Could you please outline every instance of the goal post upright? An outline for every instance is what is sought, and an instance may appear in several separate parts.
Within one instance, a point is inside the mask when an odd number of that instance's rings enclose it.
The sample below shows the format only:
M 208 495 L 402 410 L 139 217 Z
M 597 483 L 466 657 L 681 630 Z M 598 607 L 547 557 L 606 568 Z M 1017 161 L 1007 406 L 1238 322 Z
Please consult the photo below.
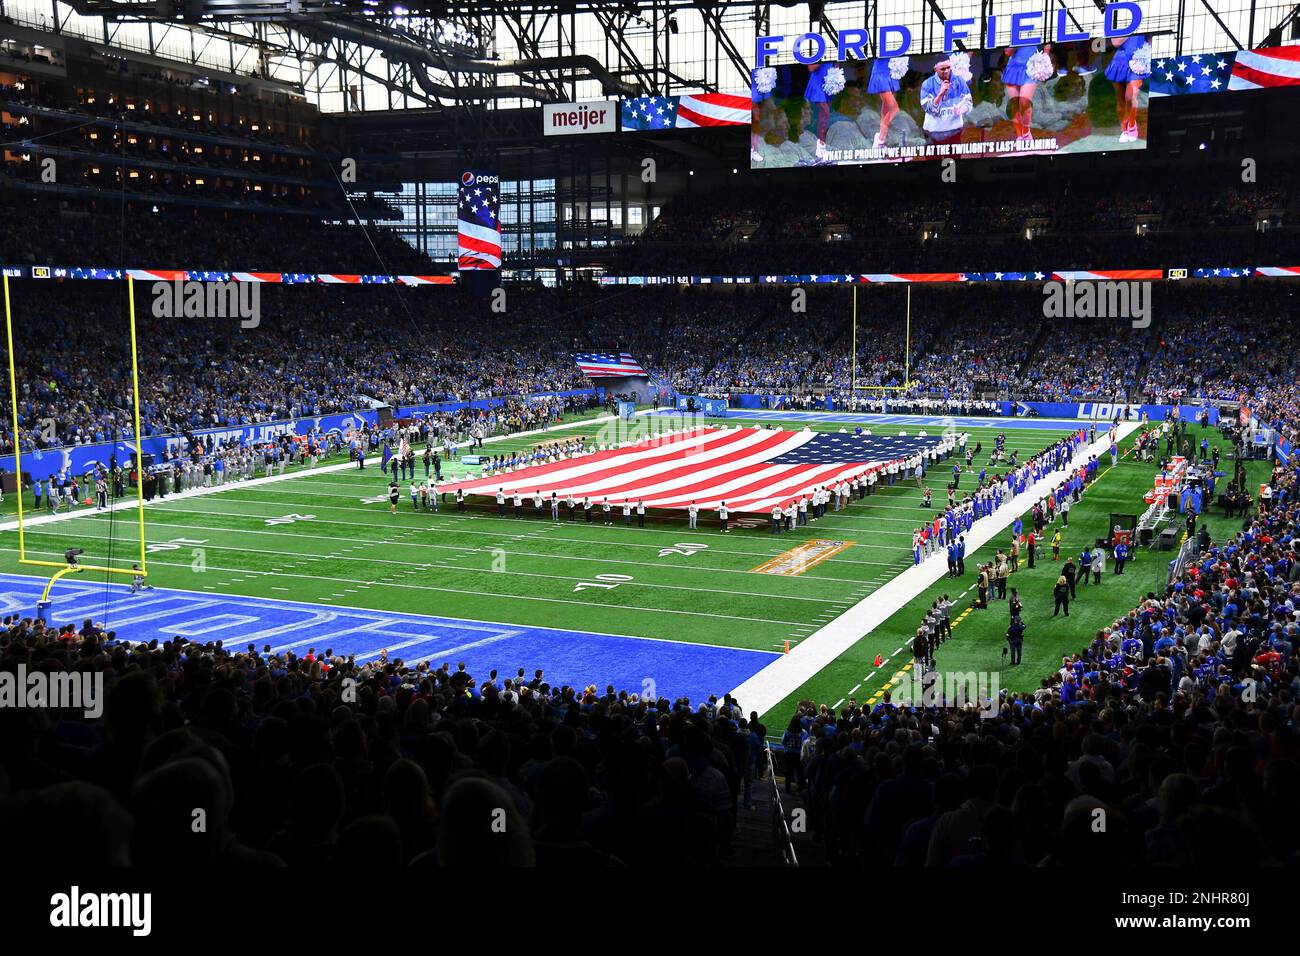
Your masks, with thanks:
M 128 275 L 128 299 L 132 370 L 132 387 L 135 445 L 138 529 L 139 552 L 139 572 L 141 576 L 147 576 L 147 571 L 143 489 L 143 461 L 137 336 L 134 285 L 134 278 Z
M 16 492 L 18 525 L 19 560 L 22 564 L 25 559 L 25 537 L 24 533 L 22 467 L 16 384 L 16 370 L 12 324 L 12 314 L 9 278 L 7 272 L 3 277 L 3 288 L 8 356 L 8 370 L 11 401 L 11 410 L 14 445 Z
M 13 429 L 19 551 L 18 564 L 23 565 L 58 569 L 46 585 L 43 600 L 48 597 L 49 590 L 57 580 L 65 574 L 83 571 L 93 571 L 122 575 L 147 575 L 143 488 L 143 457 L 140 424 L 140 405 L 137 338 L 135 316 L 133 279 L 128 277 L 129 324 L 130 328 L 134 418 L 138 525 L 139 533 L 139 570 L 99 565 L 80 564 L 75 566 L 62 562 L 28 558 L 25 549 L 25 526 L 23 502 L 23 477 L 16 380 L 16 358 L 14 345 L 10 283 L 7 273 L 3 278 L 3 285 L 11 419 Z
M 857 385 L 857 376 L 858 359 L 857 352 L 857 284 L 853 288 L 852 325 L 851 380 L 851 392 L 864 391 L 884 392 L 905 391 L 911 386 L 910 373 L 910 329 L 911 307 L 911 282 L 906 284 L 906 305 L 905 314 L 904 383 L 900 385 Z

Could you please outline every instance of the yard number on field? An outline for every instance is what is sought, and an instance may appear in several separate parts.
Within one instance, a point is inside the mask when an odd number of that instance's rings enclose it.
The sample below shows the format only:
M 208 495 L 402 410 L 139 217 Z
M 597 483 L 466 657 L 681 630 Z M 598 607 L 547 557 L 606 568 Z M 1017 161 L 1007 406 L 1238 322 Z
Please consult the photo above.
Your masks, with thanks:
M 287 515 L 265 519 L 266 525 L 278 525 L 291 524 L 300 521 L 314 520 L 317 517 L 313 515 L 304 515 L 292 513 Z
M 704 543 L 688 542 L 679 542 L 669 548 L 660 549 L 659 556 L 662 557 L 673 555 L 679 555 L 690 556 L 700 551 L 708 549 L 708 545 Z
M 583 581 L 575 585 L 574 592 L 595 588 L 608 590 L 616 587 L 620 584 L 633 581 L 633 576 L 618 574 L 598 574 L 595 581 Z
M 176 550 L 185 547 L 189 547 L 201 545 L 207 543 L 207 539 L 199 539 L 177 538 L 164 542 L 156 542 L 147 545 L 146 550 L 148 553 L 152 553 Z

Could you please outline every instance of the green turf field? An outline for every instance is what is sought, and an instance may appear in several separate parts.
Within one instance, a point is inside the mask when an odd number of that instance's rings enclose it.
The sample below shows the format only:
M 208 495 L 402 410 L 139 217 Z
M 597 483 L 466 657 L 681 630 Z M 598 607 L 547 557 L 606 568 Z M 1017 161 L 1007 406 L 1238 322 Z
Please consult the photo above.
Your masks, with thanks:
M 523 520 L 497 517 L 495 504 L 478 498 L 463 516 L 450 503 L 438 515 L 414 511 L 405 491 L 397 515 L 389 514 L 385 478 L 375 462 L 365 470 L 302 471 L 277 483 L 243 487 L 237 482 L 214 494 L 158 501 L 146 507 L 151 582 L 160 587 L 453 617 L 772 651 L 796 644 L 911 564 L 911 532 L 924 515 L 918 490 L 910 478 L 795 532 L 773 537 L 767 519 L 753 515 L 726 537 L 718 533 L 715 515 L 705 513 L 693 533 L 680 513 L 650 513 L 646 528 L 624 527 L 617 511 L 613 528 L 603 526 L 597 510 L 592 524 L 535 518 L 530 500 Z M 1012 578 L 1026 605 L 1025 663 L 1003 685 L 1026 689 L 1153 586 L 1167 556 L 1139 554 L 1127 574 L 1081 594 L 1069 622 L 1050 623 L 1051 559 Z M 794 700 L 867 700 L 911 657 L 893 653 L 906 642 L 935 593 L 962 594 L 973 582 L 982 553 L 969 555 L 967 578 L 932 587 L 767 715 L 768 728 L 784 724 Z M 26 529 L 27 557 L 57 560 L 70 545 L 86 548 L 82 561 L 129 567 L 139 548 L 134 511 L 99 514 L 86 507 L 76 518 Z M 1104 475 L 1072 513 L 1067 548 L 1099 534 L 1111 510 L 1139 512 L 1155 466 L 1126 461 Z M 996 670 L 1005 630 L 1005 604 L 964 616 L 938 657 L 940 668 Z M 851 541 L 852 545 L 795 577 L 753 572 L 755 568 L 805 541 L 820 538 Z M 998 430 L 1023 457 L 1049 444 L 1063 431 L 1016 429 L 1013 422 L 968 430 L 985 447 L 975 466 L 983 465 Z M 16 532 L 0 532 L 0 571 L 46 575 L 49 571 L 18 566 Z M 590 421 L 545 435 L 546 440 L 580 434 L 601 438 L 606 424 Z M 542 438 L 528 435 L 491 442 L 491 452 L 532 446 Z M 940 505 L 948 462 L 930 484 Z M 878 670 L 871 665 L 877 653 L 892 659 Z M 817 430 L 837 431 L 843 426 L 819 423 Z M 729 417 L 727 425 L 752 423 Z
M 1133 607 L 1149 591 L 1162 592 L 1170 553 L 1137 547 L 1122 576 L 1114 574 L 1114 563 L 1108 558 L 1101 586 L 1078 588 L 1068 617 L 1053 618 L 1053 589 L 1066 553 L 1078 554 L 1083 545 L 1104 534 L 1111 512 L 1141 513 L 1145 507 L 1141 497 L 1150 487 L 1157 465 L 1131 459 L 1132 440 L 1122 443 L 1126 453 L 1114 470 L 1104 463 L 1097 479 L 1070 513 L 1070 524 L 1063 532 L 1062 563 L 1053 563 L 1049 547 L 1040 551 L 1036 569 L 1028 570 L 1022 550 L 1020 571 L 1010 577 L 1008 587 L 1018 589 L 1026 631 L 1022 665 L 1001 671 L 1001 686 L 1015 692 L 1034 690 L 1042 679 L 1061 666 L 1062 656 L 1082 651 L 1097 632 Z M 988 609 L 974 609 L 976 569 L 1010 544 L 1010 530 L 967 557 L 967 574 L 961 579 L 941 579 L 893 616 L 769 713 L 783 727 L 798 701 L 805 699 L 832 705 L 879 700 L 886 688 L 910 691 L 911 639 L 934 599 L 945 594 L 955 600 L 952 638 L 941 645 L 935 656 L 935 668 L 942 673 L 999 672 L 1009 618 L 1007 601 L 991 600 Z M 1221 509 L 1204 513 L 1213 539 L 1218 540 L 1240 528 L 1240 518 L 1225 519 Z M 1251 462 L 1247 471 L 1255 485 L 1268 479 L 1268 463 Z M 1220 441 L 1217 431 L 1206 431 L 1225 456 L 1232 450 L 1230 444 Z M 877 654 L 886 658 L 882 667 L 873 666 Z M 1199 427 L 1188 431 L 1200 440 Z

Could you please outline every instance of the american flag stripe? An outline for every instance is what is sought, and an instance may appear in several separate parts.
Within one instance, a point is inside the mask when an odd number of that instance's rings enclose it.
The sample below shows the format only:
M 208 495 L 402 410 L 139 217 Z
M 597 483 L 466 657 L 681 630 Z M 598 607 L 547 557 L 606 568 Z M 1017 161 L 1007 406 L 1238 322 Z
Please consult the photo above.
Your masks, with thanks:
M 1300 85 L 1300 47 L 1285 47 L 1267 48 L 1237 52 L 1227 89 L 1234 91 Z
M 1256 273 L 1262 276 L 1275 277 L 1285 277 L 1300 278 L 1300 266 L 1287 267 L 1275 266 L 1262 266 L 1255 269 Z
M 1162 270 L 1156 269 L 1144 269 L 1140 270 L 1095 270 L 1091 271 L 1067 270 L 1052 273 L 1052 281 L 1058 281 L 1124 280 L 1128 281 L 1147 280 L 1156 280 L 1164 278 Z
M 618 487 L 622 496 L 644 496 L 651 493 L 681 493 L 680 489 L 693 485 L 692 478 L 727 474 L 760 454 L 765 458 L 784 441 L 789 445 L 792 433 L 773 432 L 750 434 L 725 432 L 694 435 L 663 451 L 635 447 L 613 453 L 604 452 L 566 463 L 570 466 L 553 475 L 551 480 L 564 486 L 553 489 L 562 495 L 569 486 L 578 483 L 584 495 L 607 494 L 610 488 Z M 520 478 L 517 483 L 522 487 L 532 480 Z M 482 479 L 492 492 L 491 479 Z
M 469 258 L 485 261 L 491 264 L 490 268 L 498 268 L 501 263 L 501 255 L 500 236 L 498 231 L 462 220 L 459 227 L 459 242 L 462 261 Z
M 140 281 L 164 281 L 168 282 L 185 281 L 188 277 L 188 272 L 184 270 L 157 270 L 127 269 L 126 273 L 130 278 Z
M 467 169 L 461 176 L 457 196 L 458 240 L 458 269 L 463 270 L 495 270 L 501 267 L 503 258 L 498 210 L 499 196 L 499 178 L 495 175 Z
M 863 283 L 911 282 L 951 282 L 962 281 L 963 273 L 911 273 L 909 274 L 860 274 L 857 280 Z
M 644 374 L 639 372 L 622 365 L 594 365 L 586 363 L 581 363 L 584 371 L 589 377 L 599 377 L 603 376 L 612 377 Z
M 647 374 L 643 367 L 628 353 L 624 352 L 619 354 L 603 353 L 574 353 L 574 361 L 588 378 L 626 376 L 642 376 Z
M 401 284 L 414 286 L 419 285 L 433 285 L 454 284 L 453 276 L 448 275 L 399 275 L 398 279 Z
M 939 439 L 911 439 L 915 446 L 907 453 L 873 454 L 870 450 L 908 439 L 851 439 L 861 443 L 861 453 L 848 453 L 843 461 L 782 461 L 783 455 L 797 458 L 820 440 L 814 433 L 750 428 L 706 428 L 630 446 L 500 475 L 450 484 L 441 490 L 493 496 L 500 490 L 509 495 L 557 494 L 561 498 L 609 500 L 614 503 L 643 500 L 647 507 L 682 509 L 695 502 L 700 508 L 715 509 L 724 499 L 732 512 L 769 512 L 777 503 L 783 506 L 817 488 L 881 468 L 890 461 L 904 458 Z
M 869 465 L 863 462 L 840 466 L 821 467 L 811 466 L 796 466 L 797 470 L 789 474 L 784 482 L 775 483 L 763 491 L 760 497 L 744 498 L 728 505 L 738 510 L 770 512 L 778 503 L 784 506 L 789 501 L 799 497 L 818 487 L 827 487 L 880 468 L 889 462 Z
M 680 128 L 721 126 L 726 125 L 748 125 L 751 121 L 751 97 L 722 93 L 706 93 L 682 96 L 679 101 L 676 126 Z

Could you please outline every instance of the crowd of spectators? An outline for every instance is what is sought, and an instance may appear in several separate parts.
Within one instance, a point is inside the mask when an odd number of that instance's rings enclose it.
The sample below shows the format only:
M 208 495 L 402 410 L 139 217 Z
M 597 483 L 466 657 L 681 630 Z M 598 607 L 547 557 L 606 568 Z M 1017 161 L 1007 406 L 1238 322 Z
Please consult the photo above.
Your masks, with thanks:
M 150 284 L 137 284 L 142 430 L 149 435 L 308 417 L 369 407 L 377 400 L 395 407 L 539 393 L 591 387 L 569 355 L 569 341 L 551 337 L 562 321 L 559 296 L 535 300 L 517 291 L 517 308 L 488 318 L 488 305 L 457 289 L 404 289 L 393 286 L 262 286 L 258 326 L 244 329 L 238 319 L 159 318 L 152 314 Z M 11 283 L 15 323 L 19 424 L 27 444 L 37 448 L 102 441 L 133 435 L 130 348 L 124 291 L 119 282 Z M 13 447 L 7 422 L 0 429 L 0 448 Z M 554 319 L 543 336 L 536 322 Z
M 147 435 L 347 412 L 378 402 L 404 406 L 590 388 L 571 356 L 577 350 L 629 351 L 664 392 L 726 396 L 756 393 L 793 404 L 854 403 L 852 288 L 831 286 L 808 287 L 796 307 L 789 288 L 614 287 L 511 288 L 502 312 L 462 288 L 413 289 L 393 286 L 261 285 L 258 327 L 246 329 L 235 319 L 167 319 L 152 315 L 152 285 L 137 283 L 143 423 Z M 896 285 L 861 288 L 858 294 L 856 385 L 887 388 L 890 400 L 970 403 L 989 399 L 1246 403 L 1261 421 L 1295 435 L 1297 359 L 1276 345 L 1290 324 L 1293 294 L 1286 283 L 1256 281 L 1245 288 L 1161 283 L 1154 291 L 1151 329 L 1134 329 L 1128 321 L 1042 318 L 1043 291 L 1031 284 L 926 285 L 913 288 L 908 352 L 905 291 Z M 13 282 L 20 429 L 33 447 L 94 442 L 131 434 L 130 369 L 124 291 L 119 283 Z M 0 425 L 0 450 L 12 447 L 7 421 Z
M 47 625 L 11 614 L 0 624 L 0 669 L 102 675 L 105 685 L 103 720 L 41 708 L 0 708 L 0 779 L 4 810 L 29 824 L 10 835 L 11 851 L 56 851 L 89 864 L 385 867 L 491 865 L 594 867 L 718 864 L 731 856 L 736 827 L 765 771 L 768 728 L 730 697 L 697 702 L 647 698 L 609 686 L 553 686 L 542 671 L 472 673 L 454 662 L 407 663 L 392 655 L 359 661 L 328 648 L 232 647 L 183 639 L 132 645 L 88 622 Z M 783 731 L 787 787 L 801 792 L 810 826 L 832 864 L 949 867 L 1294 865 L 1300 861 L 1300 828 L 1291 809 L 1300 798 L 1299 673 L 1300 557 L 1296 552 L 1297 468 L 1276 466 L 1267 503 L 1219 543 L 1202 533 L 1186 570 L 1062 661 L 1037 690 L 964 703 L 894 701 L 888 693 L 874 706 L 799 704 Z M 208 807 L 207 828 L 190 827 L 192 806 Z
M 658 700 L 607 688 L 551 685 L 542 671 L 474 674 L 453 663 L 408 664 L 394 656 L 362 661 L 335 655 L 329 647 L 286 650 L 176 640 L 132 647 L 90 624 L 45 627 L 29 619 L 6 618 L 0 633 L 0 668 L 104 674 L 106 701 L 102 722 L 40 709 L 0 708 L 0 791 L 6 812 L 24 814 L 26 835 L 38 839 L 45 820 L 77 818 L 76 834 L 57 848 L 65 860 L 151 867 L 196 865 L 385 867 L 529 865 L 571 867 L 716 865 L 729 855 L 738 816 L 749 800 L 767 728 L 728 699 L 699 702 Z M 190 806 L 208 807 L 208 827 L 191 837 Z
M 1241 185 L 1239 167 L 1214 167 L 1198 171 L 1162 174 L 1159 188 L 1145 185 L 1119 192 L 1104 185 L 1069 185 L 1064 181 L 997 184 L 966 179 L 936 192 L 932 184 L 892 182 L 875 189 L 852 190 L 839 186 L 793 188 L 781 199 L 770 188 L 689 194 L 667 204 L 643 237 L 625 242 L 610 252 L 609 268 L 620 275 L 669 275 L 681 272 L 680 262 L 690 260 L 692 273 L 714 275 L 756 275 L 773 273 L 1046 272 L 1073 269 L 1240 267 L 1295 261 L 1300 245 L 1296 230 L 1281 228 L 1297 195 L 1291 172 L 1270 175 L 1266 184 Z M 1271 213 L 1268 230 L 1258 228 L 1263 214 Z M 749 224 L 743 235 L 733 230 L 738 221 Z M 1206 189 L 1218 179 L 1223 189 Z
M 222 272 L 234 271 L 339 274 L 434 274 L 445 271 L 386 228 L 326 224 L 304 216 L 263 214 L 193 207 L 155 207 L 147 203 L 120 203 L 115 196 L 101 203 L 28 197 L 0 191 L 0 214 L 8 227 L 0 233 L 0 258 L 5 264 L 71 267 L 170 269 Z
M 789 757 L 788 787 L 801 786 L 814 829 L 823 836 L 832 863 L 916 866 L 1233 866 L 1300 863 L 1300 830 L 1290 809 L 1300 797 L 1300 667 L 1295 656 L 1300 635 L 1300 558 L 1296 550 L 1296 468 L 1278 466 L 1271 481 L 1273 504 L 1244 521 L 1240 531 L 1215 544 L 1204 534 L 1184 573 L 1097 634 L 1086 647 L 1064 659 L 1033 693 L 1006 693 L 964 706 L 894 703 L 888 693 L 875 706 L 799 704 L 782 738 Z M 1096 829 L 1097 810 L 1105 814 L 1107 827 Z

